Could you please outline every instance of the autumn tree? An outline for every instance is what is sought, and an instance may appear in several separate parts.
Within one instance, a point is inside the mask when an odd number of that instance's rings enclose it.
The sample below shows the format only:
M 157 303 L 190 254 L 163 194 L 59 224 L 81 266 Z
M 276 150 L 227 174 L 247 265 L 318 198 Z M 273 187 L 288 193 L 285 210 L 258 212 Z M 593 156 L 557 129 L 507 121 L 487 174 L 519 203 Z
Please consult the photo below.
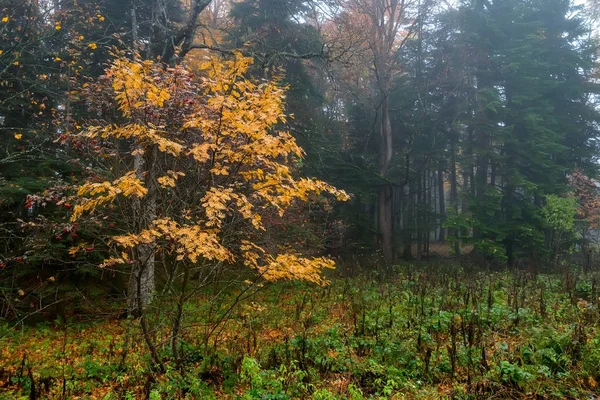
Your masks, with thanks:
M 200 79 L 182 67 L 166 69 L 152 61 L 138 62 L 118 57 L 97 87 L 112 87 L 115 103 L 123 117 L 116 122 L 107 121 L 87 127 L 77 136 L 82 140 L 101 144 L 96 150 L 114 161 L 104 180 L 89 181 L 79 187 L 72 220 L 76 221 L 83 217 L 96 219 L 109 218 L 118 210 L 118 217 L 127 219 L 128 232 L 108 236 L 114 255 L 103 263 L 105 268 L 132 264 L 129 310 L 141 314 L 151 301 L 155 286 L 155 263 L 160 265 L 166 275 L 181 277 L 184 290 L 192 273 L 204 273 L 221 264 L 241 264 L 254 269 L 265 279 L 301 279 L 321 284 L 325 282 L 320 274 L 323 269 L 333 267 L 333 261 L 320 257 L 305 258 L 283 245 L 277 252 L 261 239 L 268 228 L 261 217 L 271 209 L 282 215 L 294 204 L 328 192 L 343 201 L 348 195 L 321 181 L 295 177 L 294 161 L 302 158 L 303 152 L 289 133 L 277 130 L 278 124 L 285 121 L 284 106 L 285 88 L 278 85 L 277 81 L 257 82 L 244 77 L 253 60 L 238 54 L 231 60 L 212 59 L 205 63 Z M 136 171 L 135 155 L 141 155 L 145 166 L 143 175 Z M 151 195 L 153 206 L 139 207 Z M 118 143 L 129 143 L 125 151 Z
M 587 176 L 583 171 L 578 169 L 573 172 L 569 177 L 569 183 L 572 189 L 574 195 L 578 203 L 578 212 L 580 217 L 583 218 L 592 229 L 597 229 L 600 224 L 600 205 L 599 188 L 597 182 L 593 179 Z

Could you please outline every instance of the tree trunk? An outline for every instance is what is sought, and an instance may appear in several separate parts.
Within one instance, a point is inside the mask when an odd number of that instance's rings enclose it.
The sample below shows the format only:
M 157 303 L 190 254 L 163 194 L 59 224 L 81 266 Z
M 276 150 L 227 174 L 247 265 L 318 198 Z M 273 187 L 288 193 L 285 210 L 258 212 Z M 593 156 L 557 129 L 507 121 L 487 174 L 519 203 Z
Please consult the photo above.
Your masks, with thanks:
M 426 255 L 428 239 L 430 235 L 431 202 L 430 195 L 431 197 L 431 189 L 430 180 L 431 172 L 428 166 L 423 176 L 423 199 L 422 214 L 423 212 L 422 221 L 423 250 L 423 255 Z
M 378 225 L 384 259 L 387 268 L 393 263 L 393 214 L 392 210 L 393 200 L 393 192 L 392 188 L 389 184 L 385 184 L 380 189 L 378 195 Z M 381 123 L 379 131 L 379 165 L 381 178 L 385 178 L 392 156 L 392 135 L 391 124 L 389 114 L 389 107 L 387 95 L 385 93 L 380 107 L 381 115 Z
M 160 56 L 163 63 L 168 64 L 172 62 L 176 46 L 182 45 L 182 57 L 191 47 L 198 22 L 198 17 L 202 10 L 209 4 L 211 0 L 193 0 L 187 21 L 173 37 L 169 36 L 167 29 L 167 6 L 164 0 L 156 0 L 154 4 L 150 42 L 148 46 L 150 59 L 155 59 Z M 133 267 L 129 282 L 128 295 L 128 313 L 136 315 L 140 315 L 149 304 L 155 291 L 155 255 L 154 243 L 137 245 L 136 252 L 136 262 Z M 145 181 L 148 192 L 144 198 L 135 201 L 133 207 L 135 222 L 139 231 L 147 228 L 156 218 L 156 192 L 153 188 L 155 179 L 153 171 L 158 149 L 153 148 L 142 148 L 144 155 L 139 154 L 134 157 L 134 168 L 139 179 Z M 136 0 L 133 0 L 130 8 L 134 51 L 138 49 L 138 34 Z
M 177 55 L 181 60 L 191 50 L 195 36 L 195 32 L 198 25 L 198 19 L 202 11 L 210 4 L 211 0 L 193 0 L 191 6 L 190 13 L 187 22 L 173 36 L 167 37 L 169 39 L 164 42 L 164 47 L 162 52 L 161 61 L 166 65 L 173 63 L 173 58 Z M 180 47 L 179 53 L 176 53 L 177 47 Z
M 495 188 L 496 184 L 496 170 L 497 166 L 496 162 L 491 160 L 490 162 L 491 166 L 490 179 L 490 186 L 491 188 Z
M 453 209 L 453 213 L 458 213 L 457 173 L 456 166 L 456 141 L 454 138 L 452 141 L 451 147 L 450 174 L 450 203 Z M 460 253 L 460 244 L 458 238 L 459 232 L 455 229 L 453 229 L 448 233 L 455 238 L 454 243 L 454 253 L 459 256 Z
M 137 257 L 137 261 L 134 266 L 129 283 L 128 306 L 130 315 L 140 315 L 143 310 L 148 306 L 152 299 L 155 289 L 155 259 L 153 245 L 140 244 L 136 249 Z
M 423 214 L 422 209 L 424 206 L 424 189 L 422 183 L 422 177 L 419 175 L 416 180 L 417 184 L 416 191 L 416 213 L 415 224 L 417 240 L 416 256 L 417 260 L 421 260 L 422 252 L 422 248 Z
M 481 213 L 485 200 L 485 195 L 487 191 L 488 182 L 489 146 L 490 139 L 485 129 L 480 128 L 477 134 L 477 163 L 475 179 L 475 194 L 477 201 L 478 208 Z M 482 233 L 475 228 L 473 234 L 474 238 L 482 238 Z
M 474 151 L 475 153 L 474 134 L 473 129 L 470 127 L 468 130 L 468 140 L 469 144 L 468 148 L 467 157 L 469 158 L 468 169 L 468 180 L 465 181 L 465 183 L 468 182 L 468 188 L 472 198 L 476 197 L 476 193 L 475 170 L 476 167 L 475 162 L 475 156 Z
M 392 214 L 393 192 L 391 185 L 385 185 L 380 189 L 378 199 L 378 225 L 381 238 L 381 242 L 383 254 L 387 271 L 393 262 L 393 218 Z
M 138 51 L 139 38 L 138 31 L 137 15 L 136 4 L 136 0 L 132 0 L 131 11 L 132 38 L 134 52 Z M 134 57 L 136 56 L 138 55 L 134 55 Z
M 403 236 L 403 241 L 404 247 L 403 254 L 403 258 L 409 260 L 413 258 L 412 249 L 412 241 L 413 215 L 413 206 L 414 202 L 413 195 L 414 191 L 413 188 L 414 182 L 407 185 L 408 191 L 406 194 L 405 211 L 404 217 Z M 407 156 L 407 169 L 408 171 L 409 159 Z
M 437 173 L 438 183 L 439 208 L 440 222 L 440 228 L 438 240 L 442 243 L 445 241 L 445 230 L 443 226 L 446 216 L 445 204 L 444 185 L 444 181 L 443 168 L 440 166 Z
M 136 260 L 130 277 L 128 297 L 128 310 L 131 315 L 140 315 L 150 303 L 155 290 L 155 262 L 154 243 L 148 244 L 141 244 L 136 247 Z M 145 181 L 148 192 L 144 198 L 135 200 L 134 205 L 134 218 L 139 231 L 146 230 L 156 217 L 156 192 L 154 188 L 154 176 L 153 172 L 157 149 L 153 147 L 145 150 L 144 154 L 137 154 L 134 159 L 134 166 L 138 179 Z

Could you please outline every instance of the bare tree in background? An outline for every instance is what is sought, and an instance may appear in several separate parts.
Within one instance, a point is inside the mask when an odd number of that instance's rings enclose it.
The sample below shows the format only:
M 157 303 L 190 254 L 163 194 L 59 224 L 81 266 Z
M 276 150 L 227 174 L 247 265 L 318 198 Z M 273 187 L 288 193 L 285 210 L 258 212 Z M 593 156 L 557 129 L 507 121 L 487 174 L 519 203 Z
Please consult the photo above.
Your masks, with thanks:
M 385 263 L 389 267 L 393 261 L 393 218 L 392 211 L 394 192 L 392 183 L 387 179 L 393 156 L 392 130 L 390 120 L 390 111 L 389 98 L 394 79 L 402 70 L 402 64 L 398 53 L 412 36 L 420 3 L 414 0 L 339 0 L 336 4 L 332 28 L 324 31 L 327 42 L 346 44 L 338 46 L 352 53 L 352 57 L 346 57 L 350 62 L 342 67 L 343 80 L 347 82 L 347 86 L 352 93 L 352 97 L 374 109 L 377 119 L 374 125 L 374 134 L 377 144 L 377 170 L 381 183 L 378 191 L 377 208 L 377 220 L 378 232 Z

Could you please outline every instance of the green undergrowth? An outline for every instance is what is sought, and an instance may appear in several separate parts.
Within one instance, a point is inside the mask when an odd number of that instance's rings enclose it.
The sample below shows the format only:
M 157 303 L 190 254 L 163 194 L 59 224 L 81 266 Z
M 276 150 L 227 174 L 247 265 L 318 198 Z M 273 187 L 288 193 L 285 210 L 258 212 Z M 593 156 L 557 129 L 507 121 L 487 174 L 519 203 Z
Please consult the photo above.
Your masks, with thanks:
M 226 302 L 211 308 L 203 301 L 188 305 L 181 350 L 186 356 L 182 365 L 171 363 L 165 343 L 163 371 L 153 367 L 135 320 L 101 321 L 90 324 L 56 323 L 14 330 L 7 324 L 1 333 L 0 398 L 31 398 L 32 393 L 41 398 L 158 399 L 184 398 L 221 399 L 379 399 L 383 398 L 432 399 L 516 399 L 582 399 L 597 396 L 600 379 L 599 274 L 582 274 L 570 269 L 534 276 L 523 271 L 482 272 L 455 266 L 412 265 L 399 268 L 395 277 L 387 279 L 364 278 L 336 279 L 325 289 L 297 283 L 271 284 L 234 309 L 218 327 L 207 322 L 207 312 L 226 306 Z

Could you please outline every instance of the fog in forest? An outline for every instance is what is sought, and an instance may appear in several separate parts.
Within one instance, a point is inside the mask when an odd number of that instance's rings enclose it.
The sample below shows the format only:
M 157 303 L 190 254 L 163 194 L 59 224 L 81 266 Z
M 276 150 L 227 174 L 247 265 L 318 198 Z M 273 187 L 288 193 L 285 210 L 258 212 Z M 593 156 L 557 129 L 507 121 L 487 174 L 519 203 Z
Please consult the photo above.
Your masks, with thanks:
M 600 399 L 600 0 L 0 0 L 0 399 L 42 399 Z

